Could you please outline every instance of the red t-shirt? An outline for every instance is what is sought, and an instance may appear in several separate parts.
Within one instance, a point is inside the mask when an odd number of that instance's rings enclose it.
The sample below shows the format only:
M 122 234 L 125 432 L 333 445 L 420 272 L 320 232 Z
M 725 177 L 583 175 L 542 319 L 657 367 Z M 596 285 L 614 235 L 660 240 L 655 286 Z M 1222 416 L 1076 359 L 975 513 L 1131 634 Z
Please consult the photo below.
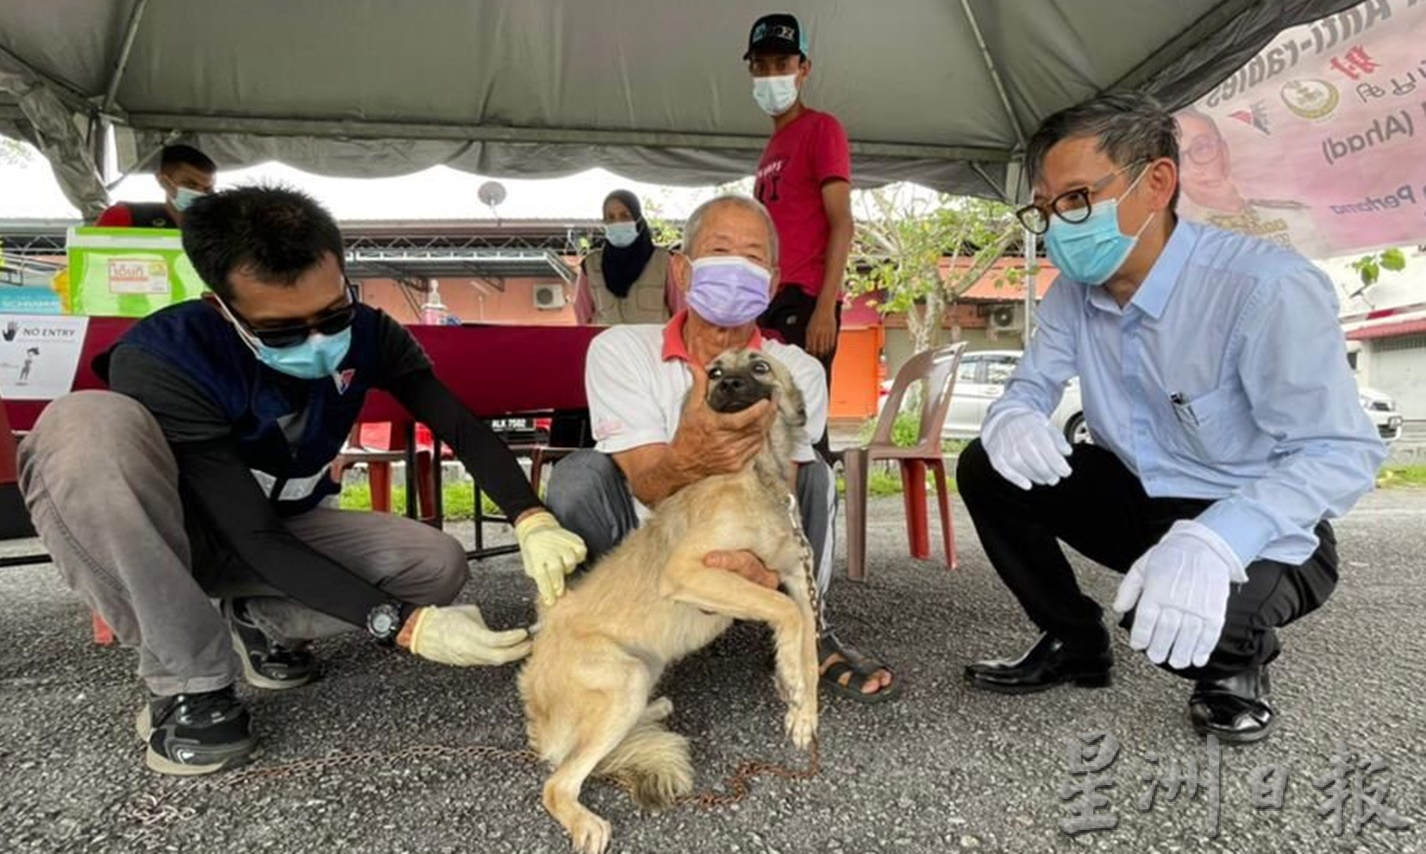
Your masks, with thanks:
M 795 284 L 814 297 L 821 291 L 825 272 L 829 225 L 822 197 L 822 186 L 833 180 L 851 181 L 849 141 L 840 122 L 830 114 L 808 109 L 790 124 L 775 133 L 764 151 L 756 173 L 755 196 L 769 211 L 778 231 L 780 247 L 780 276 L 782 284 Z
M 104 210 L 95 222 L 96 227 L 111 227 L 162 228 L 175 229 L 179 227 L 168 213 L 164 205 L 159 203 L 128 203 L 120 202 Z

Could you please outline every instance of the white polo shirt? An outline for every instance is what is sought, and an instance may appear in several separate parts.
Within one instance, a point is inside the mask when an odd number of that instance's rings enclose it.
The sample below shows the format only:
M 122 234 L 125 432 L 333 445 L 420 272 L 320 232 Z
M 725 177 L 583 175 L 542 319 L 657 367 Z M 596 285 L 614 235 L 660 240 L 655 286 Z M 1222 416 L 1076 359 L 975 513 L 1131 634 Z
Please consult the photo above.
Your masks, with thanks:
M 585 382 L 597 451 L 612 455 L 648 444 L 670 443 L 676 431 L 686 396 L 693 382 L 686 363 L 692 362 L 683 340 L 683 328 L 687 318 L 686 310 L 675 315 L 667 325 L 626 325 L 612 327 L 592 340 L 587 356 Z M 756 328 L 747 346 L 764 352 L 787 366 L 803 395 L 807 416 L 806 431 L 796 448 L 792 459 L 803 463 L 816 459 L 811 442 L 823 433 L 827 417 L 828 395 L 825 372 L 820 362 L 799 348 L 763 338 Z

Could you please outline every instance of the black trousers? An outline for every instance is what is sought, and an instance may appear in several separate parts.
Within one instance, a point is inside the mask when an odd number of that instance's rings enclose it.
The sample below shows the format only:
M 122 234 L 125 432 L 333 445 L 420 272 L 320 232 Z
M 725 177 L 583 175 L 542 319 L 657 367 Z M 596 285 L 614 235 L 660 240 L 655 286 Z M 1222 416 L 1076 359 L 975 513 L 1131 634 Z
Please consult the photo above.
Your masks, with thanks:
M 1070 460 L 1072 475 L 1054 486 L 1021 490 L 998 475 L 978 439 L 962 452 L 957 467 L 957 486 L 991 563 L 1038 628 L 1071 647 L 1096 648 L 1107 642 L 1099 604 L 1083 594 L 1058 540 L 1116 572 L 1124 573 L 1179 520 L 1196 517 L 1213 502 L 1200 499 L 1148 497 L 1137 477 L 1111 452 L 1088 444 L 1076 444 Z M 1296 566 L 1270 560 L 1256 560 L 1247 568 L 1248 582 L 1231 591 L 1222 635 L 1206 666 L 1170 671 L 1190 679 L 1220 679 L 1269 662 L 1280 653 L 1277 629 L 1320 607 L 1331 596 L 1339 576 L 1334 529 L 1324 520 L 1316 528 L 1320 548 L 1303 564 Z M 1130 611 L 1120 622 L 1129 629 L 1134 615 Z
M 797 346 L 805 350 L 808 324 L 817 304 L 817 297 L 809 295 L 797 284 L 787 283 L 781 286 L 762 315 L 757 320 L 759 328 L 765 333 L 787 344 Z M 830 401 L 832 369 L 837 347 L 837 340 L 834 336 L 833 348 L 818 359 L 824 367 Z M 825 430 L 814 444 L 814 449 L 826 460 L 830 462 L 829 433 Z M 835 332 L 840 333 L 842 308 L 839 301 L 834 310 Z

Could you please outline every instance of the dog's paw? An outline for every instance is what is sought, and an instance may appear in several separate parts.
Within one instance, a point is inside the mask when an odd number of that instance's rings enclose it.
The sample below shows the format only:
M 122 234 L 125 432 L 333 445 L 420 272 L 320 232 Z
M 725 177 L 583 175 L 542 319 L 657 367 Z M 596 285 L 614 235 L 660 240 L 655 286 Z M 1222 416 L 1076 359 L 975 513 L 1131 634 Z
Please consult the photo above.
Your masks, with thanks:
M 586 811 L 583 815 L 576 817 L 569 828 L 572 848 L 580 854 L 604 854 L 611 840 L 611 826 L 609 822 L 591 812 Z
M 805 750 L 809 748 L 818 728 L 818 715 L 815 707 L 811 704 L 803 704 L 788 708 L 785 719 L 785 728 L 794 745 L 801 750 Z

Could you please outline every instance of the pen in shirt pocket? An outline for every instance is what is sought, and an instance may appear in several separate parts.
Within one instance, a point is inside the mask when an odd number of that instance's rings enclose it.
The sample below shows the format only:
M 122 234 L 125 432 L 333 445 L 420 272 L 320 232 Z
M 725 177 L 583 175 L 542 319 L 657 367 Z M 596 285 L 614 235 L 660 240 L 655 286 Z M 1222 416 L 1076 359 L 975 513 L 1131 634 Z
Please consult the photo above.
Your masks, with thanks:
M 1176 392 L 1170 395 L 1170 399 L 1180 420 L 1186 420 L 1194 426 L 1198 426 L 1198 418 L 1192 406 L 1182 392 Z

